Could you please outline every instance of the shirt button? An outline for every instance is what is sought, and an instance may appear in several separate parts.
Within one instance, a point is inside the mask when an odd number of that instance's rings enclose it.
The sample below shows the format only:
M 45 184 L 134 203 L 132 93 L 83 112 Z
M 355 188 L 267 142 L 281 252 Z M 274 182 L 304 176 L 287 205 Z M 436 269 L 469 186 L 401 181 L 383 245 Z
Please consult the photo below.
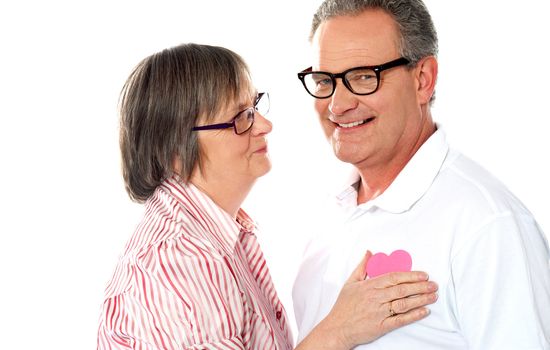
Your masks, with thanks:
M 282 316 L 282 312 L 281 311 L 277 311 L 276 314 L 276 319 L 279 320 L 280 320 Z

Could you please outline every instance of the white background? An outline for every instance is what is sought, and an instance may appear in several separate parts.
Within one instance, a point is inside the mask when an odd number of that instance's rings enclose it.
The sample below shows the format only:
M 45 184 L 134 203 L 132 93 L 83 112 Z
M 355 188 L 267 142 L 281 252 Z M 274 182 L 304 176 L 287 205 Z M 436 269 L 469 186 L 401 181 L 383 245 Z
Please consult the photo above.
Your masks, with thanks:
M 291 286 L 307 233 L 307 222 L 299 219 L 302 213 L 312 214 L 311 202 L 343 173 L 331 155 L 315 119 L 311 98 L 306 94 L 294 73 L 310 65 L 307 38 L 311 16 L 319 1 L 305 0 L 256 1 L 248 0 L 224 1 L 31 1 L 5 1 L 0 4 L 0 183 L 2 190 L 0 221 L 0 349 L 82 349 L 95 347 L 97 323 L 103 290 L 124 245 L 141 215 L 142 207 L 130 202 L 124 191 L 119 169 L 116 108 L 119 91 L 132 68 L 145 56 L 185 41 L 225 46 L 241 54 L 250 65 L 258 89 L 270 91 L 272 107 L 268 116 L 274 124 L 270 145 L 274 167 L 271 173 L 259 181 L 245 206 L 265 228 L 260 238 L 279 293 L 292 319 Z M 550 217 L 547 203 L 550 193 L 549 149 L 550 89 L 548 0 L 503 1 L 499 0 L 427 1 L 440 37 L 440 71 L 434 117 L 446 130 L 452 144 L 496 174 L 532 211 L 547 235 L 550 231 Z

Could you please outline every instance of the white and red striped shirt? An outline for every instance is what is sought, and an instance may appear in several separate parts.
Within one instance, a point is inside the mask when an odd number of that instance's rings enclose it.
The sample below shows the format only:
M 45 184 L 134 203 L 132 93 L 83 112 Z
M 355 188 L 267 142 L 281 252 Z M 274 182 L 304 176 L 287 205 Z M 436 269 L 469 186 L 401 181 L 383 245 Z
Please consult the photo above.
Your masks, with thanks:
M 106 289 L 98 330 L 98 349 L 292 349 L 292 338 L 284 309 L 276 294 L 264 257 L 254 233 L 256 228 L 245 212 L 240 210 L 236 220 L 220 208 L 206 195 L 191 184 L 185 184 L 175 176 L 163 182 L 147 201 L 145 215 L 129 242 Z

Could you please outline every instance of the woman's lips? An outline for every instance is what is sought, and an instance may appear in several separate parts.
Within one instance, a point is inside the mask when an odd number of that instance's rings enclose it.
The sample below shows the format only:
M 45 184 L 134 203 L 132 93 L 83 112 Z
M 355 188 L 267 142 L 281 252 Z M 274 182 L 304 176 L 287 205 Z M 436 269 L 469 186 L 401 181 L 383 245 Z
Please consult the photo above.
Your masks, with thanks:
M 258 149 L 252 153 L 266 153 L 268 152 L 268 148 L 267 145 L 263 147 Z

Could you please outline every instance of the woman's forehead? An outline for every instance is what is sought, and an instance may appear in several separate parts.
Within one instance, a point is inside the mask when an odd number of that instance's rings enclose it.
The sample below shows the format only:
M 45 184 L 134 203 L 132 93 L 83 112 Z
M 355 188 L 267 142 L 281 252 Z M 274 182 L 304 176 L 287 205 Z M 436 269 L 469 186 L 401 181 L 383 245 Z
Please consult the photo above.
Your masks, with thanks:
M 213 119 L 216 120 L 220 120 L 224 121 L 232 115 L 237 113 L 247 108 L 251 107 L 254 102 L 257 95 L 257 91 L 252 84 L 247 83 L 242 86 L 237 96 L 228 96 L 220 102 L 219 108 Z
M 240 91 L 236 101 L 234 101 L 233 105 L 240 109 L 246 108 L 251 106 L 251 103 L 253 103 L 257 95 L 257 91 L 255 87 L 250 83 L 247 83 Z

